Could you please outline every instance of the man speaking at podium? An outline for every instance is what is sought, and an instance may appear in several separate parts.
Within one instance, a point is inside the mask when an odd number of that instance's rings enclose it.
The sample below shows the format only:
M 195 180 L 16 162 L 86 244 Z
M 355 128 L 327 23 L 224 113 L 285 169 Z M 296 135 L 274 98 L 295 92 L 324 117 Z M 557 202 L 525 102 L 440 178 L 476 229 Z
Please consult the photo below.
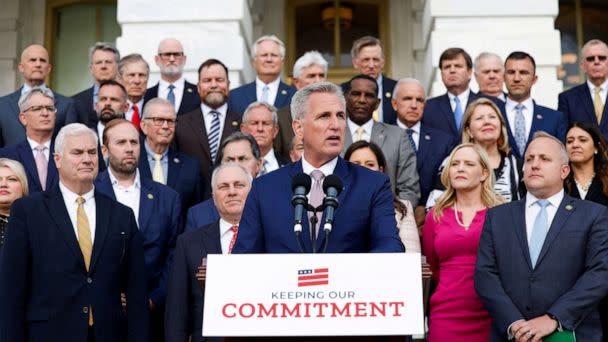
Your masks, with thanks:
M 350 163 L 339 157 L 343 147 L 346 124 L 345 100 L 339 87 L 329 82 L 319 82 L 301 89 L 292 97 L 291 110 L 294 117 L 292 125 L 295 135 L 303 139 L 304 151 L 301 160 L 270 173 L 255 180 L 246 202 L 233 253 L 299 253 L 300 249 L 294 230 L 294 209 L 291 203 L 293 193 L 291 189 L 293 177 L 303 172 L 311 177 L 312 183 L 308 197 L 310 202 L 321 202 L 325 195 L 322 189 L 323 179 L 332 174 L 340 178 L 343 186 L 337 197 L 339 205 L 335 213 L 332 232 L 328 237 L 324 229 L 325 214 L 314 229 L 316 245 L 312 248 L 309 214 L 303 214 L 301 239 L 303 253 L 322 252 L 327 240 L 326 253 L 404 252 L 404 248 L 398 236 L 394 212 L 393 199 L 389 178 L 381 173 L 368 170 Z

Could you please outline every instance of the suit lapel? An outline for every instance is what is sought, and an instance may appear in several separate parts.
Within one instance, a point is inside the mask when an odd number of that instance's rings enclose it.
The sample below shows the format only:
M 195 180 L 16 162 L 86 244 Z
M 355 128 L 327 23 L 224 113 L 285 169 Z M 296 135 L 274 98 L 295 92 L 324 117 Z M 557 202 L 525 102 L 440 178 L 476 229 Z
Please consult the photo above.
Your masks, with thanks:
M 54 140 L 51 144 L 50 149 L 49 158 L 47 166 L 47 174 L 46 185 L 45 189 L 50 189 L 54 184 L 58 183 L 58 171 L 57 171 L 53 156 L 54 146 Z
M 518 156 L 522 156 L 521 152 L 519 150 L 517 145 L 513 134 L 511 128 L 506 112 L 506 104 L 501 102 L 498 106 L 500 110 L 504 120 L 506 124 L 508 138 L 509 140 L 509 146 L 513 151 L 514 154 Z
M 581 102 L 585 108 L 584 112 L 587 117 L 587 121 L 594 123 L 597 123 L 597 118 L 595 114 L 595 111 L 593 103 L 593 96 L 586 82 L 581 86 L 580 92 L 579 90 L 578 95 Z M 602 122 L 605 122 L 604 117 L 602 117 Z M 606 105 L 603 112 L 606 113 Z
M 10 113 L 14 113 L 13 115 L 17 116 L 17 120 L 20 112 L 18 105 L 19 98 L 21 97 L 21 92 L 23 88 L 23 86 L 16 91 L 11 94 L 10 93 L 11 101 L 8 102 L 11 108 L 11 109 Z M 21 123 L 20 121 L 17 122 Z
M 178 182 L 180 173 L 181 172 L 182 164 L 181 160 L 177 157 L 175 152 L 171 147 L 168 152 L 168 166 L 167 185 L 172 188 L 175 188 Z
M 417 161 L 418 160 L 424 160 L 426 157 L 430 148 L 430 146 L 432 143 L 432 136 L 427 130 L 424 125 L 421 125 L 419 137 L 418 148 L 416 152 Z M 418 165 L 420 164 L 419 162 Z
M 304 217 L 302 221 L 302 231 L 301 236 L 304 251 L 308 253 L 312 251 L 310 236 L 310 224 L 308 212 L 306 212 Z M 285 167 L 290 167 L 290 178 L 292 179 L 297 174 L 303 172 L 301 159 L 298 161 Z
M 338 197 L 338 202 L 343 204 L 344 198 L 348 195 L 349 189 L 350 191 L 351 180 L 348 163 L 340 157 L 338 157 L 338 161 L 334 171 L 334 175 L 338 176 L 343 182 L 343 187 L 342 191 Z M 325 232 L 322 228 L 322 222 L 324 222 L 325 216 L 324 214 L 320 223 L 320 230 L 318 234 L 317 243 L 317 251 L 321 251 L 323 246 L 325 242 L 326 236 Z M 338 217 L 341 212 L 341 207 L 339 206 L 335 213 L 334 217 Z M 338 222 L 334 221 L 334 229 Z
M 541 112 L 540 114 L 539 108 L 535 102 L 534 100 L 533 102 L 533 106 L 532 121 L 528 139 L 527 141 L 531 141 L 532 137 L 534 133 L 535 132 L 542 129 L 544 117 L 543 116 Z M 524 151 L 520 151 L 522 156 Z
M 547 252 L 550 246 L 560 232 L 563 228 L 565 223 L 569 217 L 576 208 L 574 205 L 574 201 L 569 195 L 565 195 L 561 202 L 550 227 L 548 231 L 536 264 L 537 266 L 541 263 L 543 258 Z
M 288 86 L 284 83 L 281 81 L 278 88 L 277 93 L 275 100 L 274 106 L 279 109 L 284 107 L 288 104 L 286 102 L 288 95 Z
M 512 207 L 512 214 L 511 216 L 513 220 L 512 225 L 516 233 L 522 252 L 527 263 L 529 268 L 532 269 L 528 242 L 527 240 L 526 219 L 525 221 L 526 200 L 525 199 L 518 201 L 516 206 Z
M 219 220 L 218 220 L 208 226 L 203 230 L 201 235 L 202 239 L 201 243 L 203 244 L 208 254 L 222 254 L 221 245 L 220 238 L 221 240 L 220 233 Z
M 201 147 L 203 152 L 210 161 L 211 159 L 211 155 L 209 147 L 208 138 L 204 122 L 202 111 L 199 106 L 194 115 L 189 116 L 186 124 L 191 127 L 194 139 L 198 142 Z
M 100 195 L 96 190 L 95 192 L 96 217 L 95 228 L 95 233 L 89 273 L 92 273 L 102 251 L 109 231 L 109 220 L 111 213 L 109 209 L 111 205 L 110 201 L 105 197 Z
M 386 136 L 384 132 L 384 127 L 380 124 L 376 122 L 374 122 L 372 127 L 372 131 L 370 135 L 370 140 L 377 145 L 382 149 Z
M 31 150 L 29 144 L 26 140 L 16 146 L 17 152 L 21 161 L 22 162 L 28 176 L 29 181 L 35 184 L 36 188 L 42 191 L 42 187 L 40 182 L 36 164 Z M 30 189 L 32 192 L 37 189 Z
M 148 222 L 150 218 L 154 212 L 154 205 L 155 201 L 159 198 L 153 187 L 151 183 L 152 181 L 148 179 L 144 179 L 140 177 L 141 188 L 140 195 L 140 200 L 138 220 L 139 228 L 143 233 L 148 226 Z
M 441 97 L 439 101 L 439 105 L 442 113 L 444 116 L 445 120 L 450 123 L 450 127 L 452 128 L 452 132 L 456 135 L 458 134 L 459 129 L 456 125 L 456 120 L 455 122 L 454 114 L 451 108 L 450 101 L 448 96 L 447 93 Z

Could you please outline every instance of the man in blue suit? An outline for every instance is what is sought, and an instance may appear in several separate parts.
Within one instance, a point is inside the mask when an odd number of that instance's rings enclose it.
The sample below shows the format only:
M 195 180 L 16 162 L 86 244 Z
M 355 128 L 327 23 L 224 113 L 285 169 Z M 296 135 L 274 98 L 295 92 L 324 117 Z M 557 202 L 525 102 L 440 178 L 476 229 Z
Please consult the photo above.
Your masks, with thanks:
M 19 116 L 20 110 L 18 104 L 20 97 L 34 87 L 39 87 L 46 88 L 45 79 L 51 70 L 48 53 L 44 47 L 40 45 L 35 44 L 29 46 L 23 50 L 18 68 L 22 75 L 24 80 L 23 86 L 13 93 L 0 97 L 0 147 L 15 145 L 25 140 L 25 129 L 19 120 Z M 73 100 L 54 92 L 55 106 L 57 108 L 54 135 L 65 125 L 77 121 Z
M 505 59 L 505 72 L 504 79 L 508 92 L 506 102 L 494 101 L 500 109 L 507 124 L 507 129 L 509 137 L 509 144 L 514 154 L 523 158 L 528 142 L 537 130 L 543 131 L 556 137 L 561 141 L 565 141 L 565 137 L 568 123 L 563 113 L 538 105 L 531 97 L 531 90 L 538 77 L 535 73 L 536 64 L 534 58 L 525 52 L 514 51 Z
M 424 108 L 423 123 L 426 125 L 440 130 L 451 135 L 454 141 L 460 141 L 460 132 L 462 119 L 468 105 L 478 98 L 479 96 L 470 89 L 469 86 L 472 74 L 472 61 L 470 55 L 464 50 L 460 48 L 448 48 L 440 55 L 439 66 L 443 83 L 447 89 L 447 93 L 439 96 L 428 99 Z
M 255 81 L 241 86 L 235 89 L 230 91 L 230 96 L 228 100 L 228 109 L 236 112 L 242 115 L 249 104 L 257 101 L 264 102 L 271 104 L 278 109 L 289 106 L 292 97 L 296 90 L 292 87 L 282 82 L 280 78 L 285 54 L 285 47 L 283 42 L 274 35 L 268 35 L 260 37 L 253 45 L 252 50 L 253 58 L 252 62 L 257 74 Z
M 27 176 L 29 193 L 39 192 L 55 187 L 59 180 L 56 166 L 52 156 L 53 143 L 52 138 L 55 123 L 56 111 L 54 104 L 53 92 L 46 88 L 35 87 L 20 98 L 20 110 L 19 119 L 26 129 L 26 140 L 18 144 L 0 149 L 0 156 L 19 161 L 24 167 Z
M 576 339 L 582 341 L 602 341 L 602 332 L 598 311 L 598 303 L 608 292 L 608 269 L 606 262 L 608 255 L 608 208 L 591 202 L 575 199 L 564 193 L 563 182 L 570 172 L 567 153 L 563 144 L 553 136 L 543 132 L 537 132 L 526 151 L 524 169 L 524 181 L 528 191 L 525 199 L 488 209 L 479 245 L 475 275 L 475 287 L 477 292 L 493 320 L 490 341 L 506 341 L 508 337 L 520 341 L 537 341 L 559 329 L 575 331 Z
M 608 139 L 608 106 L 606 106 L 606 100 L 608 96 L 608 47 L 606 43 L 597 39 L 592 39 L 583 46 L 581 53 L 580 67 L 585 73 L 587 80 L 586 82 L 561 93 L 558 98 L 558 110 L 565 114 L 570 124 L 574 122 L 590 122 L 598 125 L 604 137 Z
M 256 179 L 247 200 L 240 225 L 234 253 L 296 253 L 300 251 L 294 232 L 290 229 L 294 224 L 293 208 L 291 204 L 292 193 L 289 189 L 293 177 L 302 172 L 315 177 L 310 193 L 312 205 L 318 206 L 322 200 L 321 184 L 326 176 L 333 174 L 343 181 L 343 189 L 338 198 L 340 205 L 335 214 L 334 228 L 330 237 L 321 228 L 324 217 L 315 227 L 309 228 L 308 220 L 303 220 L 303 251 L 310 252 L 314 250 L 320 251 L 328 238 L 327 252 L 403 252 L 404 248 L 399 239 L 396 225 L 390 181 L 384 174 L 368 170 L 348 162 L 339 157 L 343 147 L 346 124 L 345 100 L 339 87 L 329 82 L 319 82 L 297 91 L 291 105 L 294 116 L 293 127 L 295 135 L 303 138 L 304 151 L 301 161 L 286 166 L 269 174 Z M 313 246 L 309 239 L 314 231 L 318 231 L 317 245 Z
M 144 237 L 144 253 L 148 278 L 148 293 L 151 316 L 151 337 L 156 341 L 163 336 L 162 327 L 163 313 L 169 269 L 171 264 L 173 251 L 177 237 L 181 232 L 181 201 L 178 194 L 170 188 L 146 178 L 140 177 L 137 168 L 140 150 L 139 134 L 136 128 L 128 121 L 124 119 L 114 119 L 106 125 L 103 135 L 103 144 L 102 149 L 105 158 L 109 160 L 108 170 L 100 174 L 95 183 L 98 190 L 102 193 L 133 209 L 138 226 Z M 129 303 L 127 297 L 127 308 Z
M 0 263 L 0 290 L 4 298 L 0 303 L 0 340 L 15 342 L 35 341 L 78 342 L 94 341 L 101 342 L 130 341 L 148 342 L 148 309 L 144 257 L 142 238 L 131 210 L 99 192 L 93 185 L 97 172 L 97 136 L 83 124 L 71 124 L 62 128 L 56 139 L 54 157 L 59 173 L 59 185 L 45 192 L 31 195 L 13 203 L 10 221 Z M 125 294 L 129 303 L 125 320 L 120 301 L 121 293 Z

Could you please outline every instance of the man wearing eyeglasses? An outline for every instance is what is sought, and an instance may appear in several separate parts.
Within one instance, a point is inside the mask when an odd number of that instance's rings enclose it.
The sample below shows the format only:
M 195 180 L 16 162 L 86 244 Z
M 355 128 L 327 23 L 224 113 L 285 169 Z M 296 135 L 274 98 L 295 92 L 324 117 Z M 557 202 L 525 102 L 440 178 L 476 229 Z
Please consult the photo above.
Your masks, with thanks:
M 58 183 L 58 173 L 51 152 L 54 147 L 52 140 L 56 117 L 57 107 L 56 109 L 52 91 L 47 88 L 34 87 L 28 92 L 22 95 L 19 101 L 20 112 L 19 117 L 20 122 L 25 126 L 26 134 L 26 140 L 18 144 L 0 149 L 0 157 L 9 158 L 20 162 L 24 167 L 27 175 L 29 192 L 31 194 L 55 187 Z
M 603 41 L 596 39 L 592 39 L 583 46 L 580 56 L 580 67 L 584 72 L 587 78 L 586 82 L 561 93 L 558 98 L 558 110 L 564 113 L 567 117 L 570 123 L 577 122 L 590 122 L 598 125 L 604 137 L 608 138 L 608 108 L 606 105 L 606 101 L 608 93 L 608 45 Z
M 187 58 L 183 51 L 183 47 L 180 41 L 172 38 L 161 40 L 158 47 L 158 53 L 155 57 L 155 62 L 160 70 L 161 78 L 157 84 L 147 90 L 144 99 L 144 105 L 151 99 L 158 97 L 168 100 L 174 107 L 178 116 L 194 110 L 200 106 L 200 99 L 198 94 L 196 85 L 187 82 L 183 76 L 183 71 Z
M 173 106 L 169 101 L 162 98 L 154 98 L 147 102 L 144 107 L 141 125 L 141 129 L 145 136 L 145 141 L 141 144 L 139 166 L 141 177 L 151 179 L 159 183 L 167 185 L 179 193 L 182 201 L 182 208 L 185 213 L 188 208 L 202 201 L 203 193 L 203 186 L 201 178 L 199 163 L 194 159 L 175 149 L 170 147 L 174 138 L 177 119 Z

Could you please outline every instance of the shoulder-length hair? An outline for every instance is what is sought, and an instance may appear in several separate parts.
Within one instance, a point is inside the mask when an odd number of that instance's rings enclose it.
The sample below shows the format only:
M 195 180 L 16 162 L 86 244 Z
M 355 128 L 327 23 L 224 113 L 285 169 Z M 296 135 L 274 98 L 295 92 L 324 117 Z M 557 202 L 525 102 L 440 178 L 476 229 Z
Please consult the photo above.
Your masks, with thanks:
M 461 139 L 461 143 L 467 143 L 469 142 L 474 143 L 474 139 L 467 131 L 471 122 L 471 118 L 476 108 L 480 106 L 486 106 L 491 107 L 499 119 L 501 124 L 499 137 L 497 142 L 498 150 L 503 152 L 508 155 L 510 151 L 510 148 L 508 140 L 507 125 L 505 120 L 500 110 L 492 100 L 485 98 L 480 98 L 468 105 L 462 120 Z
M 23 193 L 22 196 L 27 196 L 29 192 L 27 177 L 25 170 L 22 164 L 18 161 L 12 159 L 6 158 L 0 158 L 0 167 L 5 167 L 11 170 L 15 175 L 19 181 L 21 185 Z
M 595 175 L 599 179 L 602 184 L 602 191 L 604 195 L 608 196 L 608 144 L 596 125 L 588 122 L 575 122 L 569 127 L 568 132 L 575 127 L 582 129 L 590 135 L 592 139 L 597 152 L 593 157 Z M 574 176 L 574 172 L 570 172 L 565 182 L 566 188 L 569 192 L 572 190 L 575 185 Z

